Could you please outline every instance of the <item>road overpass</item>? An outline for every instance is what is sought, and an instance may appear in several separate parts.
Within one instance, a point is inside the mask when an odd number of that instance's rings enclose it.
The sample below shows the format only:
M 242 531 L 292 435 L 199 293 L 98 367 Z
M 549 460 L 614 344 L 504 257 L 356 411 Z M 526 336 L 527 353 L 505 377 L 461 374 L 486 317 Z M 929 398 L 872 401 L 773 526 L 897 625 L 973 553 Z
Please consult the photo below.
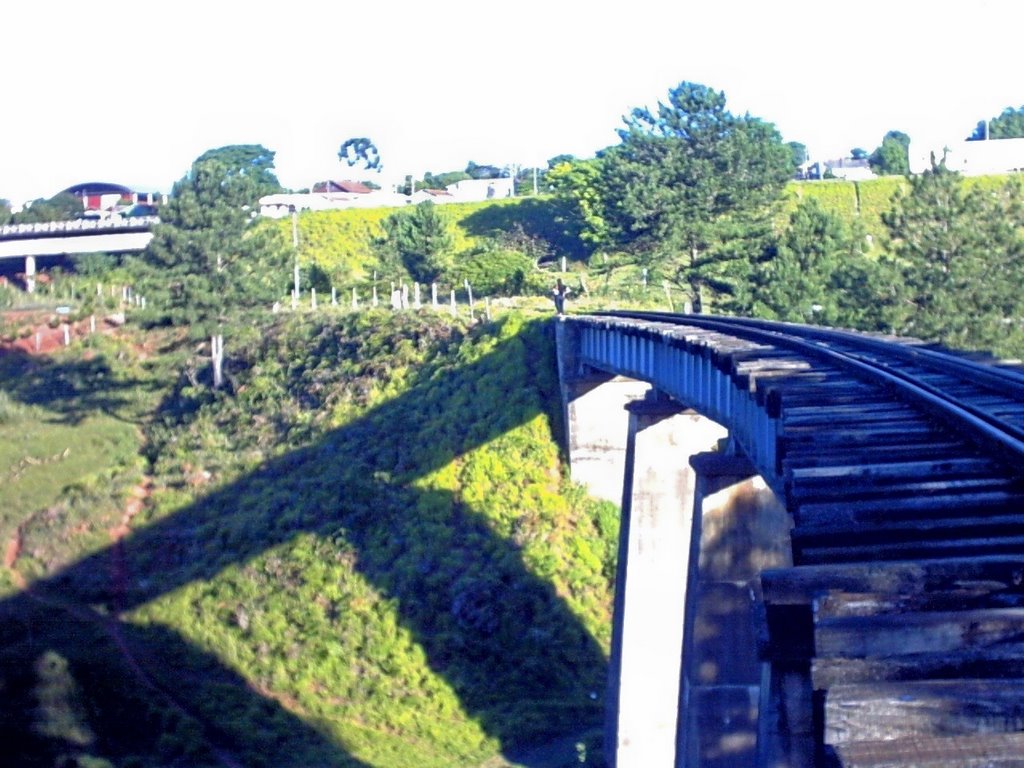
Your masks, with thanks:
M 36 259 L 40 257 L 74 255 L 99 252 L 110 253 L 136 252 L 145 249 L 152 238 L 152 229 L 161 221 L 155 216 L 127 217 L 115 217 L 99 220 L 80 220 L 7 225 L 0 227 L 0 259 L 24 259 L 24 271 L 29 291 L 33 290 L 36 271 Z
M 1024 749 L 1024 442 L 1024 374 L 992 359 L 982 363 L 916 342 L 722 318 L 611 313 L 558 318 L 556 330 L 571 475 L 597 494 L 622 503 L 605 744 L 607 763 L 617 768 L 969 766 L 1019 765 Z

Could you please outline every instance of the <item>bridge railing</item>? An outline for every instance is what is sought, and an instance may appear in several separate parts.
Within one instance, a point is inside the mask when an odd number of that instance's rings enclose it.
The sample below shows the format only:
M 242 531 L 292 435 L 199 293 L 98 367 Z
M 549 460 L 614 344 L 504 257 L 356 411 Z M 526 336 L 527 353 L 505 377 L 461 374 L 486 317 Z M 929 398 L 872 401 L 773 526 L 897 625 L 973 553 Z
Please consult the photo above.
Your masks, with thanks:
M 160 223 L 159 216 L 139 216 L 137 217 L 114 217 L 99 220 L 79 219 L 68 221 L 58 221 L 15 224 L 0 226 L 0 239 L 13 239 L 82 234 L 91 234 L 99 232 L 134 231 L 147 230 Z

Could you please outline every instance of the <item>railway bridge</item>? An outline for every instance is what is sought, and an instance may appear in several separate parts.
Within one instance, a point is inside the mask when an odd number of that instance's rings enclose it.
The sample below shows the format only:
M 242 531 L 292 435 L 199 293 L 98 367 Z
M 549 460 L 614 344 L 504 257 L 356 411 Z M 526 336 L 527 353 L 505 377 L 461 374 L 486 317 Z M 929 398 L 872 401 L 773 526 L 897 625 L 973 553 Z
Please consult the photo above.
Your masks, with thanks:
M 1024 766 L 1024 375 L 1018 367 L 909 340 L 730 318 L 629 313 L 560 317 L 556 330 L 571 473 L 594 493 L 623 503 L 605 741 L 608 764 L 622 768 L 834 766 Z

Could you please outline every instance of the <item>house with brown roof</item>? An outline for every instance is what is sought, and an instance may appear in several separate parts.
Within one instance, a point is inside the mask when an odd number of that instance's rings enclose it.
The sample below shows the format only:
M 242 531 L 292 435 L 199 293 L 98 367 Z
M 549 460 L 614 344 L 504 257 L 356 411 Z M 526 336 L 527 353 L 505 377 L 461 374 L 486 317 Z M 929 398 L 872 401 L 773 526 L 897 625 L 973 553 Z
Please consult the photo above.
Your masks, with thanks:
M 348 180 L 339 181 L 331 180 L 314 183 L 312 190 L 313 193 L 321 193 L 332 194 L 336 193 L 353 194 L 367 194 L 373 191 L 370 187 L 360 182 Z

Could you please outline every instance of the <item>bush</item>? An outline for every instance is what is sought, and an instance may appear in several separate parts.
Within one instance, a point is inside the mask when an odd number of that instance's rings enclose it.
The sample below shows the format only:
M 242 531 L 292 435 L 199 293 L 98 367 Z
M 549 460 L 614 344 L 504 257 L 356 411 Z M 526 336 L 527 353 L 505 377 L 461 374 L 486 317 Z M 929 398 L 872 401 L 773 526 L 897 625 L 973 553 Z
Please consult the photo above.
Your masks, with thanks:
M 483 249 L 460 256 L 458 263 L 451 271 L 455 283 L 460 283 L 466 279 L 478 295 L 521 295 L 530 292 L 530 287 L 536 287 L 537 280 L 530 278 L 537 272 L 531 259 L 519 251 L 497 248 L 493 249 Z

